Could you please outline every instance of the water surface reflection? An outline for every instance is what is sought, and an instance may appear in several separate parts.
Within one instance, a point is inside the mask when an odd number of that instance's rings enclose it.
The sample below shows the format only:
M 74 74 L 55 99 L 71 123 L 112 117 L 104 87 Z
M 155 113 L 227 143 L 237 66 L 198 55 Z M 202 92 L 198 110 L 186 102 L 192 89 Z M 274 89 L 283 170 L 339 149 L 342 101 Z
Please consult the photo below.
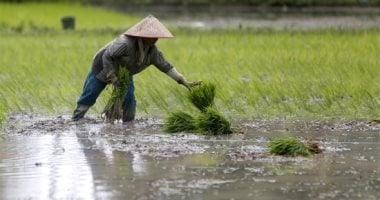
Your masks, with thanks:
M 81 145 L 77 140 L 72 137 L 50 136 L 38 136 L 34 137 L 22 136 L 15 136 L 1 142 L 0 151 L 0 159 L 1 163 L 0 172 L 0 193 L 5 199 L 12 198 L 21 198 L 54 199 L 69 198 L 73 197 L 78 198 L 89 199 L 93 197 L 94 193 L 94 181 L 89 164 L 84 153 Z
M 217 138 L 194 135 L 167 135 L 160 133 L 160 126 L 154 123 L 140 123 L 124 125 L 109 125 L 94 121 L 89 121 L 81 124 L 63 123 L 55 123 L 51 126 L 29 123 L 25 126 L 8 129 L 7 139 L 0 141 L 0 199 L 24 199 L 28 198 L 39 199 L 376 199 L 380 197 L 380 129 L 364 123 L 355 127 L 348 128 L 345 126 L 314 122 L 314 125 L 294 122 L 272 123 L 245 123 L 246 133 Z M 288 132 L 304 138 L 313 138 L 319 141 L 325 152 L 310 158 L 290 158 L 267 155 L 266 144 L 269 139 Z

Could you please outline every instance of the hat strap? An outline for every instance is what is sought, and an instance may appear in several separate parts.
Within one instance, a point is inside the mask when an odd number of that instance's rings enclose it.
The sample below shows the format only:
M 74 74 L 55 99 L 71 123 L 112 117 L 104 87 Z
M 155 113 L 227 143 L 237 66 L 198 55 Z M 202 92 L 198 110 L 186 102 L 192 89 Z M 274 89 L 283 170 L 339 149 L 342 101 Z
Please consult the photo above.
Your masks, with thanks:
M 144 52 L 144 48 L 142 38 L 138 38 L 138 43 L 139 59 L 138 64 L 141 65 L 143 63 L 145 55 Z

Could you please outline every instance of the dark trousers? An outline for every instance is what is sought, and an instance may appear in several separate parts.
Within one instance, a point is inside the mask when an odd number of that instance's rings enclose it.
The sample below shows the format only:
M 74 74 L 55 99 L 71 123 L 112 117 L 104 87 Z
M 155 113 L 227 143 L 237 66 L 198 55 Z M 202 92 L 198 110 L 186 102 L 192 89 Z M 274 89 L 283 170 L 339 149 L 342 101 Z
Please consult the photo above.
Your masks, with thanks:
M 101 92 L 103 91 L 107 84 L 107 83 L 103 82 L 96 78 L 95 74 L 91 71 L 90 71 L 85 81 L 82 94 L 77 102 L 78 105 L 76 110 L 74 111 L 73 118 L 74 120 L 78 120 L 79 118 L 83 118 L 84 115 L 91 106 L 94 105 Z M 134 91 L 135 90 L 133 80 L 133 76 L 131 76 L 131 81 L 129 85 L 127 94 L 124 98 L 123 108 L 124 110 L 123 117 L 123 121 L 130 121 L 134 119 L 136 111 L 136 101 Z

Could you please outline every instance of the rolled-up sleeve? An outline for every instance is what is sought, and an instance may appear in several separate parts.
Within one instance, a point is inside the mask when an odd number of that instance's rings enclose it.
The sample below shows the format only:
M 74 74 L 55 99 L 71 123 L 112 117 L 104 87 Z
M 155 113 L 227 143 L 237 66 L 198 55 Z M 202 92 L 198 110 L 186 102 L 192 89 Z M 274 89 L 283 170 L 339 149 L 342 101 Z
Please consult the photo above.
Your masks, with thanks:
M 156 67 L 161 71 L 165 73 L 166 73 L 172 69 L 173 67 L 164 57 L 161 51 L 156 47 L 154 47 L 152 51 L 152 64 Z

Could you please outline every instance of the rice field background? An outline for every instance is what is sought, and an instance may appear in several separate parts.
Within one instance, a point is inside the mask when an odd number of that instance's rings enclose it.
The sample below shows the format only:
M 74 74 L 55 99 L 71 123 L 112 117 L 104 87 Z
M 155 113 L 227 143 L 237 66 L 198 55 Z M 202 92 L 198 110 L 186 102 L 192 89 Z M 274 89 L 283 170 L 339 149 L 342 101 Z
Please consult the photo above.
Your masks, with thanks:
M 60 3 L 24 3 L 20 4 L 12 3 L 0 3 L 0 26 L 3 32 L 8 29 L 12 29 L 15 31 L 32 31 L 36 29 L 41 30 L 61 30 L 60 18 L 64 16 L 75 16 L 76 20 L 76 29 L 83 30 L 88 29 L 92 30 L 96 29 L 98 30 L 108 28 L 127 28 L 129 24 L 137 22 L 141 19 L 138 16 L 124 15 L 120 13 L 92 6 L 85 6 L 73 3 L 68 4 Z
M 314 31 L 280 30 L 185 30 L 168 25 L 176 37 L 172 39 L 163 39 L 158 41 L 157 45 L 174 66 L 190 80 L 201 80 L 214 83 L 217 89 L 215 103 L 219 110 L 230 119 L 285 118 L 379 119 L 380 115 L 380 29 L 345 30 L 333 29 Z M 63 4 L 10 4 L 0 3 L 0 99 L 0 120 L 6 120 L 6 113 L 15 112 L 37 113 L 52 115 L 71 114 L 82 89 L 84 79 L 90 69 L 92 58 L 98 49 L 139 20 L 142 16 L 131 16 L 104 10 L 99 8 L 67 5 Z M 180 109 L 189 112 L 197 112 L 187 100 L 188 91 L 152 66 L 145 71 L 135 76 L 138 116 L 164 118 L 168 112 Z M 75 15 L 77 19 L 77 31 L 61 31 L 59 17 L 65 15 Z M 94 107 L 90 110 L 90 114 L 99 115 L 110 95 L 111 87 L 103 93 Z

